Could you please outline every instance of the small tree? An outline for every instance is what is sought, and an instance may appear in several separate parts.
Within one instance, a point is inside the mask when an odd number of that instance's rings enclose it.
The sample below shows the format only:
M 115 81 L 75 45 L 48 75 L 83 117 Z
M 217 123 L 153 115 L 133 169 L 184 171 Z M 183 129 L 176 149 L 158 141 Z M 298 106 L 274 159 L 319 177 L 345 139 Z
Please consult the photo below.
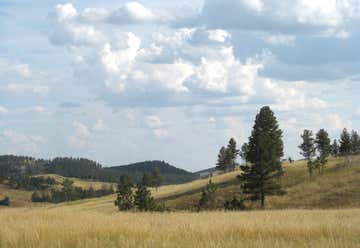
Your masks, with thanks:
M 120 178 L 119 182 L 117 186 L 117 197 L 115 201 L 115 205 L 118 206 L 119 211 L 126 211 L 132 209 L 134 206 L 134 198 L 132 189 L 133 185 L 133 184 L 130 177 L 126 175 L 121 175 Z
M 219 152 L 217 160 L 216 167 L 217 170 L 226 171 L 227 167 L 226 156 L 226 148 L 223 146 L 222 146 Z
M 74 182 L 71 180 L 66 178 L 62 183 L 62 191 L 64 195 L 65 199 L 65 201 L 71 201 L 72 199 L 72 194 L 74 189 L 73 184 Z
M 229 141 L 228 145 L 226 149 L 227 153 L 226 152 L 227 156 L 228 167 L 227 169 L 231 171 L 232 170 L 234 170 L 237 164 L 236 161 L 237 157 L 239 153 L 239 151 L 237 148 L 237 144 L 234 138 L 231 138 Z
M 151 186 L 157 189 L 161 185 L 162 181 L 162 177 L 160 171 L 160 169 L 159 168 L 155 168 L 155 169 L 152 174 L 151 180 L 152 180 Z
M 281 162 L 281 158 L 283 155 L 283 149 L 282 132 L 279 128 L 276 118 L 272 110 L 267 106 L 262 108 L 256 117 L 254 126 L 249 141 L 249 148 L 247 156 L 248 161 L 251 163 L 250 166 L 241 166 L 243 172 L 239 177 L 243 192 L 250 200 L 254 201 L 261 200 L 261 208 L 265 208 L 265 197 L 268 195 L 281 195 L 285 193 L 278 181 L 278 179 L 283 173 Z
M 338 143 L 336 139 L 334 139 L 332 144 L 331 147 L 331 155 L 336 157 L 337 156 L 339 155 L 339 147 Z
M 352 129 L 351 136 L 351 153 L 356 155 L 360 153 L 360 138 L 357 131 L 353 130 Z
M 312 163 L 312 159 L 315 155 L 315 151 L 314 142 L 312 131 L 308 130 L 304 130 L 303 134 L 301 136 L 303 142 L 299 147 L 301 150 L 300 154 L 307 160 L 307 163 L 308 171 L 311 178 L 313 170 L 314 164 Z
M 349 164 L 350 162 L 349 156 L 351 153 L 351 138 L 349 133 L 345 127 L 342 132 L 340 138 L 340 149 L 339 147 L 340 155 L 347 157 L 346 158 L 346 163 L 344 164 Z
M 327 162 L 327 158 L 331 153 L 331 146 L 330 142 L 331 142 L 328 134 L 324 129 L 320 129 L 317 133 L 315 142 L 317 151 L 319 152 L 318 165 L 319 173 L 322 173 L 325 165 Z
M 137 189 L 135 195 L 135 205 L 139 211 L 154 211 L 156 208 L 155 200 L 154 199 L 151 195 L 151 193 L 144 184 L 141 183 L 137 185 Z
M 248 145 L 245 141 L 241 147 L 239 154 L 241 158 L 242 158 L 245 163 L 246 166 L 248 161 L 247 159 L 247 156 L 249 148 L 248 149 Z
M 152 185 L 152 180 L 151 176 L 147 173 L 145 172 L 143 175 L 141 183 L 146 187 L 148 187 Z
M 208 183 L 204 189 L 202 191 L 201 197 L 198 204 L 198 210 L 208 210 L 216 208 L 216 195 L 217 187 L 216 185 L 212 183 L 211 178 Z

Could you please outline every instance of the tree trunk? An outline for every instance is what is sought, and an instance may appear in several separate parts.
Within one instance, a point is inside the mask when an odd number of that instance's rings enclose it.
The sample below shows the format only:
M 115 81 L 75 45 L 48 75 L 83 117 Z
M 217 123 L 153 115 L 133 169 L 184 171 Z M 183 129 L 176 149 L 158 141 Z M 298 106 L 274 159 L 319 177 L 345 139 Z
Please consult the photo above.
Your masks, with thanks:
M 265 209 L 265 196 L 263 192 L 261 192 L 261 209 Z

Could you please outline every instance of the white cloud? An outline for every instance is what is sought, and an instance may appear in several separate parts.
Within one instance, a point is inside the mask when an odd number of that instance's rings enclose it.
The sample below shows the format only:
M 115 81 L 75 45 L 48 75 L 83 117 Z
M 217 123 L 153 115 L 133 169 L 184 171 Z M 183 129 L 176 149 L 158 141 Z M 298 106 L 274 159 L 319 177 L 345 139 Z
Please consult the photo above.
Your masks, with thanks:
M 219 29 L 214 29 L 216 30 L 208 30 L 208 38 L 211 40 L 219 42 L 224 42 L 229 39 L 231 38 L 231 34 L 228 31 Z
M 263 11 L 264 7 L 264 2 L 261 0 L 241 0 L 244 5 L 250 9 L 256 11 L 256 12 L 260 12 Z
M 78 121 L 74 121 L 73 124 L 74 130 L 75 128 L 75 132 L 69 139 L 69 143 L 71 147 L 78 148 L 83 148 L 87 143 L 91 135 L 90 129 L 84 124 Z
M 344 119 L 338 114 L 330 113 L 332 114 L 322 114 L 321 116 L 317 116 L 316 123 L 321 126 L 329 127 L 331 130 L 335 130 L 338 131 L 344 129 L 342 128 L 352 129 L 352 122 L 353 121 Z
M 109 18 L 110 22 L 111 22 L 115 24 L 138 24 L 145 23 L 154 22 L 158 21 L 158 19 L 154 13 L 150 10 L 145 7 L 141 4 L 137 2 L 128 2 L 122 7 L 116 10 L 111 14 Z
M 15 94 L 31 94 L 44 95 L 48 93 L 49 91 L 49 87 L 47 86 L 40 85 L 36 85 L 18 84 L 13 83 L 2 86 L 0 86 L 0 91 L 2 91 Z
M 163 123 L 159 117 L 155 115 L 149 115 L 151 116 L 147 116 L 146 121 L 147 126 L 151 129 L 152 133 L 158 138 L 164 138 L 169 136 L 169 131 L 165 128 Z
M 8 112 L 8 109 L 3 106 L 0 105 L 0 115 L 5 114 L 9 113 Z
M 0 58 L 0 76 L 7 76 L 12 75 L 19 76 L 23 78 L 29 78 L 32 74 L 28 64 L 10 63 L 9 61 Z
M 296 38 L 296 37 L 292 35 L 276 34 L 277 35 L 269 34 L 271 35 L 266 35 L 263 37 L 264 41 L 268 43 L 268 44 L 275 45 L 286 45 L 290 46 L 294 45 Z
M 45 143 L 46 143 L 46 141 L 44 137 L 35 135 L 28 135 L 22 134 L 12 130 L 6 130 L 1 133 L 0 134 L 4 140 L 6 144 L 10 144 L 11 148 L 14 147 L 14 151 L 18 152 L 33 153 L 37 153 L 39 149 L 39 146 Z
M 98 119 L 100 120 L 97 120 L 95 124 L 93 126 L 92 130 L 98 132 L 103 131 L 107 129 L 107 127 L 105 123 L 102 119 Z

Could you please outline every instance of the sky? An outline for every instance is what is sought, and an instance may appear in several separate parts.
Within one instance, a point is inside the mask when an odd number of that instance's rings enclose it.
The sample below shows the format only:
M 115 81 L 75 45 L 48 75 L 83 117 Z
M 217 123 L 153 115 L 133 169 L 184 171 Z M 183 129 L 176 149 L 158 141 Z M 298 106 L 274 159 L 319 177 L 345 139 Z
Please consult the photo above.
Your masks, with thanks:
M 0 0 L 0 154 L 14 154 L 48 158 L 60 156 L 84 157 L 95 160 L 106 166 L 120 165 L 145 160 L 164 160 L 178 167 L 194 171 L 214 166 L 219 149 L 233 136 L 239 144 L 247 141 L 256 115 L 261 107 L 267 105 L 274 111 L 283 132 L 286 156 L 300 158 L 298 147 L 303 129 L 318 130 L 325 127 L 332 139 L 338 138 L 343 128 L 358 130 L 360 123 L 360 0 L 186 0 L 180 1 L 154 0 L 132 1 L 96 0 L 60 1 Z

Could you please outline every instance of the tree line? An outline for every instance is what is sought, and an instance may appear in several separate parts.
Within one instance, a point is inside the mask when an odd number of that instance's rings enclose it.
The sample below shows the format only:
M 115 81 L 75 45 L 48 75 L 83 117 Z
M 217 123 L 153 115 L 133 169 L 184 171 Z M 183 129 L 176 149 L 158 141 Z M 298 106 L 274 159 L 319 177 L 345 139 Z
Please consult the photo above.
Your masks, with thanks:
M 301 150 L 300 154 L 307 160 L 307 165 L 310 178 L 313 174 L 313 170 L 317 170 L 320 175 L 323 171 L 327 162 L 327 158 L 331 155 L 336 157 L 337 156 L 343 156 L 347 157 L 350 155 L 356 155 L 360 154 L 360 138 L 357 132 L 353 129 L 350 134 L 345 127 L 342 132 L 339 140 L 335 139 L 333 140 L 332 144 L 327 131 L 323 129 L 319 130 L 314 137 L 312 131 L 307 129 L 304 130 L 301 136 L 302 142 L 299 146 L 300 150 Z
M 64 179 L 64 180 L 61 184 L 61 189 L 56 188 L 52 188 L 48 190 L 34 191 L 30 199 L 34 202 L 43 202 L 58 203 L 62 202 L 73 201 L 82 199 L 100 197 L 113 194 L 114 192 L 113 187 L 104 185 L 99 189 L 94 189 L 91 185 L 89 188 L 85 188 L 74 186 L 74 182 L 68 179 Z

